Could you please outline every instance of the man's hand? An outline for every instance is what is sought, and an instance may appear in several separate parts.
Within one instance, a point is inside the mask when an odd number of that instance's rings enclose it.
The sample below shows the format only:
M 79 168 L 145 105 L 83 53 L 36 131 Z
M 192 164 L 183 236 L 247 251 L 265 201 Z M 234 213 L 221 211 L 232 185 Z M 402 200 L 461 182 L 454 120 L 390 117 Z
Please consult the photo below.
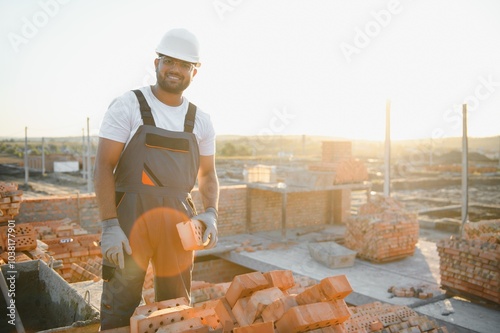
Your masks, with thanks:
M 203 243 L 206 244 L 205 249 L 209 249 L 215 247 L 217 243 L 218 239 L 217 220 L 218 215 L 216 209 L 212 207 L 208 207 L 205 212 L 195 216 L 192 219 L 198 220 L 204 223 L 206 227 L 203 237 Z
M 101 251 L 104 259 L 105 259 L 118 266 L 122 269 L 124 268 L 124 257 L 123 248 L 129 255 L 133 254 L 128 240 L 125 234 L 119 224 L 118 219 L 114 218 L 108 220 L 102 221 Z

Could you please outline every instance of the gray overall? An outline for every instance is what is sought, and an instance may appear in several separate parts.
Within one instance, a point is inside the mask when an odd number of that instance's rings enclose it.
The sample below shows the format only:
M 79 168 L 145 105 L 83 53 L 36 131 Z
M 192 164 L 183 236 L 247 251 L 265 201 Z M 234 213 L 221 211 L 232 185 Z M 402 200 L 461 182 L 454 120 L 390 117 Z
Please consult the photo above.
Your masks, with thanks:
M 184 132 L 175 132 L 156 127 L 150 108 L 140 90 L 133 90 L 139 101 L 141 114 L 144 124 L 140 126 L 120 157 L 115 173 L 116 201 L 118 218 L 121 226 L 128 238 L 132 249 L 132 256 L 125 253 L 125 268 L 122 270 L 105 261 L 103 265 L 103 292 L 101 300 L 101 330 L 129 325 L 130 318 L 141 300 L 145 273 L 150 261 L 153 265 L 155 280 L 155 291 L 156 301 L 181 297 L 185 297 L 190 300 L 191 279 L 194 256 L 193 251 L 184 251 L 175 224 L 187 220 L 196 213 L 190 194 L 195 184 L 199 165 L 199 150 L 195 136 L 192 132 L 197 108 L 190 103 L 184 126 Z

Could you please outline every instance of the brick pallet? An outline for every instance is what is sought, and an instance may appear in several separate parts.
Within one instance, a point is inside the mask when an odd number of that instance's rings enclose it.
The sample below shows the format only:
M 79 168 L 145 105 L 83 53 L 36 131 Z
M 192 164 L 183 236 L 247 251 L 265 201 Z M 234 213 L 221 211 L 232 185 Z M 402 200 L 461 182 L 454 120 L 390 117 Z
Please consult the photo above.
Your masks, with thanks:
M 0 182 L 0 223 L 8 222 L 8 220 L 12 219 L 19 214 L 19 211 L 22 199 L 23 191 L 18 189 L 18 185 L 16 183 L 12 183 Z
M 441 284 L 443 288 L 453 293 L 461 293 L 466 296 L 471 296 L 490 301 L 500 305 L 500 243 L 486 242 L 480 239 L 462 239 L 452 236 L 450 239 L 438 241 L 437 246 L 438 252 L 440 259 L 440 266 Z
M 400 259 L 414 254 L 415 248 L 419 235 L 419 225 L 416 213 L 411 213 L 404 210 L 404 206 L 394 199 L 381 196 L 373 196 L 369 202 L 361 206 L 357 216 L 354 216 L 347 220 L 345 235 L 345 246 L 350 249 L 356 251 L 358 257 L 371 261 L 380 263 Z

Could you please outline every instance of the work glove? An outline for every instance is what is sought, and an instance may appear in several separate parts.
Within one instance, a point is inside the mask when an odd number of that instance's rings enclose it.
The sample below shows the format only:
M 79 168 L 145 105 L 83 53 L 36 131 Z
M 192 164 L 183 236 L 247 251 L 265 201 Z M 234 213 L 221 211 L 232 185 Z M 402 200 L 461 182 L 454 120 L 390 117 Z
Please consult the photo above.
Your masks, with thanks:
M 203 237 L 202 241 L 205 245 L 205 249 L 209 249 L 215 247 L 217 243 L 218 239 L 217 221 L 218 215 L 217 211 L 214 207 L 210 207 L 205 210 L 205 212 L 195 216 L 191 219 L 202 221 L 206 228 Z
M 130 256 L 132 252 L 128 239 L 120 226 L 117 218 L 112 219 L 102 221 L 101 250 L 103 258 L 104 259 L 123 269 L 124 267 L 124 257 L 123 248 Z

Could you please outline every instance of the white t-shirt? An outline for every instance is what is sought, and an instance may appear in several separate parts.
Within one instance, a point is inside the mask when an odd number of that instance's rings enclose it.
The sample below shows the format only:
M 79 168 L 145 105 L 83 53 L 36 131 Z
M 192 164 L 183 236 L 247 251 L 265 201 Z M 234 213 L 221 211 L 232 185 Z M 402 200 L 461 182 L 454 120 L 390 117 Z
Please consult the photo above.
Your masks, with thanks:
M 104 116 L 99 133 L 100 137 L 128 144 L 139 127 L 143 123 L 139 109 L 139 103 L 133 91 L 129 91 L 113 100 Z M 165 104 L 158 100 L 153 94 L 150 85 L 140 88 L 146 100 L 150 107 L 157 127 L 172 131 L 184 131 L 184 122 L 188 107 L 189 101 L 184 97 L 181 105 L 176 107 L 172 107 Z M 215 131 L 209 115 L 198 108 L 197 110 L 193 132 L 195 134 L 199 147 L 200 155 L 209 156 L 215 154 Z

